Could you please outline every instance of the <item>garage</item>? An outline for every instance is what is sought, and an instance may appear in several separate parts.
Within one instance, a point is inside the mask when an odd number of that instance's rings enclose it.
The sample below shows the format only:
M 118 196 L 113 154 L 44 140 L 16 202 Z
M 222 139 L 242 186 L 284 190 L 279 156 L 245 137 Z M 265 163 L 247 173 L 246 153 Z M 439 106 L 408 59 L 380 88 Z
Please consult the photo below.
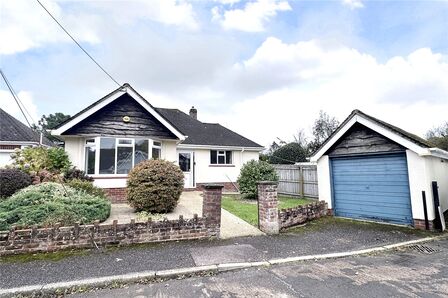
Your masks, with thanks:
M 332 170 L 334 201 L 335 205 L 333 213 L 337 216 L 353 218 L 368 219 L 393 223 L 412 225 L 412 216 L 407 166 L 405 154 L 387 154 L 385 155 L 359 156 L 355 157 L 335 158 L 331 160 Z
M 424 228 L 427 221 L 433 227 L 438 214 L 437 210 L 440 205 L 441 212 L 448 211 L 448 152 L 431 146 L 426 140 L 355 109 L 349 116 L 312 156 L 311 161 L 317 163 L 319 199 L 327 202 L 331 213 L 335 216 L 354 219 L 413 226 L 419 228 Z M 437 182 L 439 199 L 434 202 L 433 182 Z M 425 193 L 425 202 L 422 200 Z M 424 206 L 426 202 L 426 213 Z

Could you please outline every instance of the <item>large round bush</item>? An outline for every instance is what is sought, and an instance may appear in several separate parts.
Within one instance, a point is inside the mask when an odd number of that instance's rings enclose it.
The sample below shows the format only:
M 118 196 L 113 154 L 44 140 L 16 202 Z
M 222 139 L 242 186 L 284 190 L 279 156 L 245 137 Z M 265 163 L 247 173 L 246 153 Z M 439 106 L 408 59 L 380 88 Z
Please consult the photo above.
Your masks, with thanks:
M 91 195 L 82 190 L 77 190 L 71 187 L 51 182 L 30 186 L 19 191 L 13 195 L 7 200 L 0 202 L 0 230 L 8 229 L 13 225 L 27 226 L 34 225 L 49 225 L 57 223 L 64 225 L 71 225 L 77 222 L 84 224 L 91 223 L 96 220 L 104 221 L 109 217 L 110 211 L 110 202 L 106 199 Z
M 265 161 L 256 160 L 252 160 L 243 165 L 241 169 L 240 174 L 237 181 L 238 182 L 241 194 L 246 198 L 251 199 L 257 199 L 257 182 L 262 181 L 278 181 L 278 176 L 273 166 Z
M 171 162 L 163 160 L 148 160 L 138 164 L 128 175 L 127 188 L 127 199 L 130 205 L 138 211 L 146 211 L 152 213 L 166 213 L 172 211 L 177 204 L 184 186 L 184 176 L 179 167 Z
M 17 169 L 0 169 L 0 198 L 5 198 L 10 196 L 17 191 L 30 185 L 32 181 L 30 175 L 24 172 Z

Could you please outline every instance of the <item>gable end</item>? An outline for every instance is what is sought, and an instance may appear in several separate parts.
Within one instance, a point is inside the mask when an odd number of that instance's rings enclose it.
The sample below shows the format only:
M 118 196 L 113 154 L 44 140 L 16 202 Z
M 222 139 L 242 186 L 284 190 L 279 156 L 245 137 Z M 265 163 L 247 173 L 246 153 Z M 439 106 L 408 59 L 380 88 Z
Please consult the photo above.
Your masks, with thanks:
M 355 123 L 326 153 L 330 156 L 336 156 L 360 154 L 367 154 L 393 152 L 403 152 L 406 148 L 371 129 L 359 123 Z
M 145 109 L 133 98 L 129 94 L 125 93 L 114 101 L 86 118 L 63 133 L 63 135 L 84 135 L 89 136 L 93 135 L 106 136 L 141 136 L 156 137 L 164 139 L 177 139 L 177 137 Z M 122 118 L 127 117 L 131 118 L 129 122 L 124 122 Z

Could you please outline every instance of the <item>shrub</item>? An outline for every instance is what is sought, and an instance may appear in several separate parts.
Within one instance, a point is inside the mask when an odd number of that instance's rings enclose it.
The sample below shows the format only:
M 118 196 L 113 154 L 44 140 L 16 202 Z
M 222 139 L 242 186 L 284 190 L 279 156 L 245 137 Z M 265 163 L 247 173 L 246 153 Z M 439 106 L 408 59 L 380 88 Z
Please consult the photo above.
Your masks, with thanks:
M 293 164 L 296 162 L 305 162 L 308 154 L 307 150 L 308 149 L 295 142 L 293 142 L 282 146 L 275 150 L 269 158 L 269 162 L 273 164 Z
M 0 198 L 5 197 L 9 197 L 17 191 L 30 185 L 31 183 L 31 179 L 30 175 L 24 172 L 17 169 L 0 169 Z
M 27 172 L 38 172 L 42 170 L 46 170 L 54 173 L 57 172 L 63 172 L 69 169 L 71 165 L 67 154 L 63 148 L 56 148 L 34 147 L 28 147 L 23 149 L 16 149 L 15 152 L 11 154 L 11 159 L 12 157 L 14 167 L 15 167 Z
M 130 205 L 138 211 L 144 211 L 152 213 L 166 213 L 172 211 L 176 206 L 184 186 L 184 175 L 178 166 L 168 161 L 162 160 L 148 160 L 138 164 L 128 175 L 127 188 L 127 199 Z
M 94 179 L 86 174 L 85 172 L 81 170 L 76 168 L 77 167 L 73 167 L 69 169 L 64 173 L 64 179 L 67 181 L 74 179 L 76 179 L 86 181 L 93 181 Z
M 4 230 L 8 229 L 13 225 L 25 226 L 36 225 L 50 225 L 55 223 L 59 223 L 63 225 L 71 225 L 77 222 L 84 224 L 91 223 L 96 220 L 103 221 L 109 217 L 110 211 L 110 202 L 106 199 L 91 195 L 71 187 L 51 182 L 33 185 L 19 191 L 13 195 L 7 200 L 0 202 L 0 230 Z
M 257 182 L 262 181 L 278 181 L 278 176 L 273 166 L 268 163 L 264 161 L 260 161 L 252 160 L 245 164 L 242 167 L 237 181 L 239 185 L 241 194 L 246 198 L 253 199 L 257 199 Z
M 32 180 L 32 184 L 37 184 L 45 182 L 53 182 L 60 183 L 62 182 L 62 178 L 60 174 L 51 172 L 47 170 L 41 170 L 37 172 L 31 171 L 30 170 L 30 175 Z
M 93 183 L 94 182 L 77 179 L 73 179 L 66 182 L 66 185 L 78 190 L 83 191 L 88 194 L 99 197 L 104 198 L 106 198 L 106 194 L 103 189 L 100 188 L 93 185 Z

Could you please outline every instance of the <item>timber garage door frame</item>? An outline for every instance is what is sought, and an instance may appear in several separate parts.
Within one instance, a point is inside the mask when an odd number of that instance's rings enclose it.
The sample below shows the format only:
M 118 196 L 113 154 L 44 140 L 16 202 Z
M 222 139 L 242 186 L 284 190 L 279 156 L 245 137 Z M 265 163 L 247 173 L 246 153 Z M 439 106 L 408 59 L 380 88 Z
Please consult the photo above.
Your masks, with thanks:
M 366 158 L 373 157 L 371 158 L 379 157 L 377 158 L 391 156 L 400 156 L 404 157 L 406 164 L 406 169 L 408 185 L 409 202 L 410 210 L 409 214 L 411 218 L 408 223 L 400 223 L 396 222 L 372 218 L 346 217 L 351 219 L 358 220 L 371 221 L 383 223 L 403 225 L 413 225 L 412 203 L 410 195 L 410 191 L 409 170 L 407 166 L 407 157 L 406 152 L 396 152 L 392 153 L 390 152 L 384 153 L 360 154 L 346 155 L 330 156 L 330 172 L 331 194 L 331 199 L 333 211 L 334 216 L 337 216 L 336 199 L 334 184 L 334 175 L 333 170 L 334 166 L 333 162 L 334 160 L 347 159 L 354 158 L 352 159 Z

